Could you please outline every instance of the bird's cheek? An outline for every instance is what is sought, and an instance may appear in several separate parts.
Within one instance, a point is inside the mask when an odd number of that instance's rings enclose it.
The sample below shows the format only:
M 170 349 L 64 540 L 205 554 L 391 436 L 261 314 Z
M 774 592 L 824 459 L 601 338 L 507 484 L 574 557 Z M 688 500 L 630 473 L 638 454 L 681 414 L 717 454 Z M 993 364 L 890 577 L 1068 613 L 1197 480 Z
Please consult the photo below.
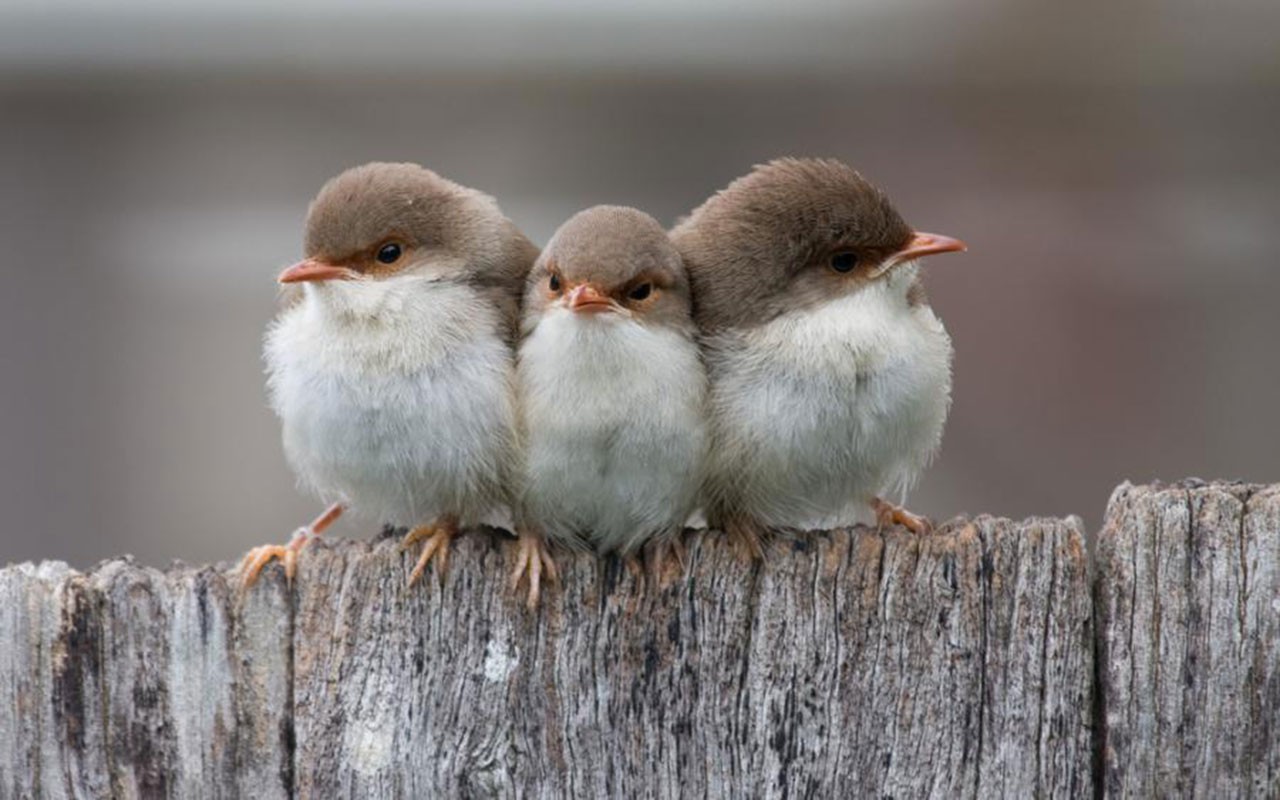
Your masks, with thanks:
M 915 281 L 919 273 L 919 260 L 911 259 L 878 266 L 864 281 L 865 284 L 880 283 L 892 289 L 900 287 L 904 288 Z

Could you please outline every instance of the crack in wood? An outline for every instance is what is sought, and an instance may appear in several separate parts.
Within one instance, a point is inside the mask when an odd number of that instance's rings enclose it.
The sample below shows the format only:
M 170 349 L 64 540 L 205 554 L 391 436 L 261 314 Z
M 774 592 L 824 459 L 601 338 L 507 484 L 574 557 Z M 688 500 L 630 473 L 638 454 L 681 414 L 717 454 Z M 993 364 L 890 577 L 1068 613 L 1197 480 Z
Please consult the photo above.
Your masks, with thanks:
M 404 590 L 407 565 L 394 540 L 318 542 L 305 553 L 293 588 L 273 566 L 246 596 L 227 572 L 176 566 L 165 573 L 115 559 L 83 574 L 56 563 L 0 569 L 0 797 L 239 797 L 596 795 L 813 797 L 839 793 L 893 796 L 1274 796 L 1280 793 L 1280 748 L 1273 735 L 1280 697 L 1280 486 L 1185 482 L 1119 488 L 1090 555 L 1078 520 L 956 520 L 926 538 L 862 528 L 812 533 L 777 548 L 759 568 L 740 564 L 720 535 L 692 532 L 686 572 L 643 583 L 618 565 L 583 554 L 562 555 L 564 577 L 532 615 L 505 586 L 512 542 L 486 530 L 459 539 L 447 579 Z

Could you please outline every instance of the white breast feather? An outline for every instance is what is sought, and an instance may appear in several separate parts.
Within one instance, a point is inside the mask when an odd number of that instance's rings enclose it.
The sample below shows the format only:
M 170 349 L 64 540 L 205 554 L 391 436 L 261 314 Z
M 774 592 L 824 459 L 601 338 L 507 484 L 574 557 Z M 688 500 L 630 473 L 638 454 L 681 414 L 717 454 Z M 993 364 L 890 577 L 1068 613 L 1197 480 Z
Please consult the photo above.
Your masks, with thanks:
M 937 450 L 950 402 L 952 346 L 942 324 L 927 305 L 911 306 L 906 302 L 906 288 L 915 276 L 915 265 L 903 265 L 886 280 L 816 308 L 789 313 L 757 329 L 711 338 L 706 344 L 712 396 L 713 453 L 709 461 L 708 498 L 722 509 L 743 511 L 773 526 L 820 527 L 852 523 L 872 497 L 892 493 L 902 497 Z
M 301 483 L 326 500 L 340 499 L 379 522 L 408 526 L 427 523 L 445 514 L 458 514 L 466 524 L 488 514 L 506 499 L 503 489 L 514 453 L 514 406 L 511 351 L 501 335 L 496 310 L 474 290 L 462 284 L 409 276 L 390 280 L 310 286 L 302 302 L 285 312 L 268 331 L 265 350 L 271 406 L 282 419 L 285 452 Z
M 669 535 L 683 525 L 695 506 L 706 450 L 706 380 L 695 342 L 677 330 L 641 324 L 620 315 L 586 318 L 561 308 L 551 308 L 522 344 L 517 367 L 524 458 L 521 491 L 521 515 L 549 536 L 565 543 L 629 552 L 651 536 Z

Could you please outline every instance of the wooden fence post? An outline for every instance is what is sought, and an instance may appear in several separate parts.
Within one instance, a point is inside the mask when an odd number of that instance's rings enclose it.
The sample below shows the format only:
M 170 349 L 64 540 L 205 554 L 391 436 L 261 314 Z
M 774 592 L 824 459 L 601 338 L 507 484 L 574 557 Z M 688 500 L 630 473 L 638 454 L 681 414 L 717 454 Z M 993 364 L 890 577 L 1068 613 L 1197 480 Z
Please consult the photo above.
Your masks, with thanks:
M 446 581 L 404 588 L 410 561 L 393 540 L 320 542 L 306 551 L 292 587 L 273 566 L 247 595 L 220 569 L 177 566 L 161 572 L 117 558 L 82 574 L 56 562 L 0 569 L 0 797 L 173 797 L 678 796 L 1079 797 L 1094 794 L 1274 795 L 1280 787 L 1280 593 L 1280 487 L 1187 484 L 1117 489 L 1091 566 L 1079 519 L 955 520 L 927 537 L 854 528 L 779 541 L 764 566 L 747 566 L 715 535 L 690 531 L 688 566 L 647 584 L 615 559 L 563 556 L 563 585 L 550 587 L 537 614 L 526 612 L 505 584 L 515 545 L 497 532 L 475 532 L 458 542 Z

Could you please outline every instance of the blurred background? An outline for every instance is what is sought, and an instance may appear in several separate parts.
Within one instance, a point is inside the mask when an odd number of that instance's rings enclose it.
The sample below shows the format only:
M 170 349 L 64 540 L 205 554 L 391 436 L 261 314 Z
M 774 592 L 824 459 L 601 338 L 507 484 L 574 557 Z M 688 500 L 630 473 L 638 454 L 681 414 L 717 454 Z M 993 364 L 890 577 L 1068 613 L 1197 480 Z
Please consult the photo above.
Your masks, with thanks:
M 1149 0 L 1123 3 L 985 0 L 955 5 L 935 0 L 641 2 L 620 8 L 587 0 L 398 2 L 309 3 L 4 0 L 0 19 L 0 562 L 59 557 L 81 567 L 126 551 L 153 565 L 233 559 L 252 545 L 283 540 L 319 508 L 295 490 L 263 392 L 261 333 L 274 312 L 276 271 L 299 256 L 305 206 L 326 178 L 365 160 L 413 160 L 489 193 L 540 244 L 572 212 L 601 201 L 637 205 L 668 223 L 754 164 L 783 154 L 838 156 L 886 189 L 913 225 L 965 238 L 971 253 L 934 260 L 927 278 L 931 298 L 957 345 L 955 401 L 941 458 L 912 497 L 912 508 L 942 519 L 963 512 L 1016 516 L 1078 513 L 1094 528 L 1117 481 L 1194 476 L 1280 481 L 1280 46 L 1280 4 Z M 336 535 L 370 536 L 375 526 L 342 522 Z

